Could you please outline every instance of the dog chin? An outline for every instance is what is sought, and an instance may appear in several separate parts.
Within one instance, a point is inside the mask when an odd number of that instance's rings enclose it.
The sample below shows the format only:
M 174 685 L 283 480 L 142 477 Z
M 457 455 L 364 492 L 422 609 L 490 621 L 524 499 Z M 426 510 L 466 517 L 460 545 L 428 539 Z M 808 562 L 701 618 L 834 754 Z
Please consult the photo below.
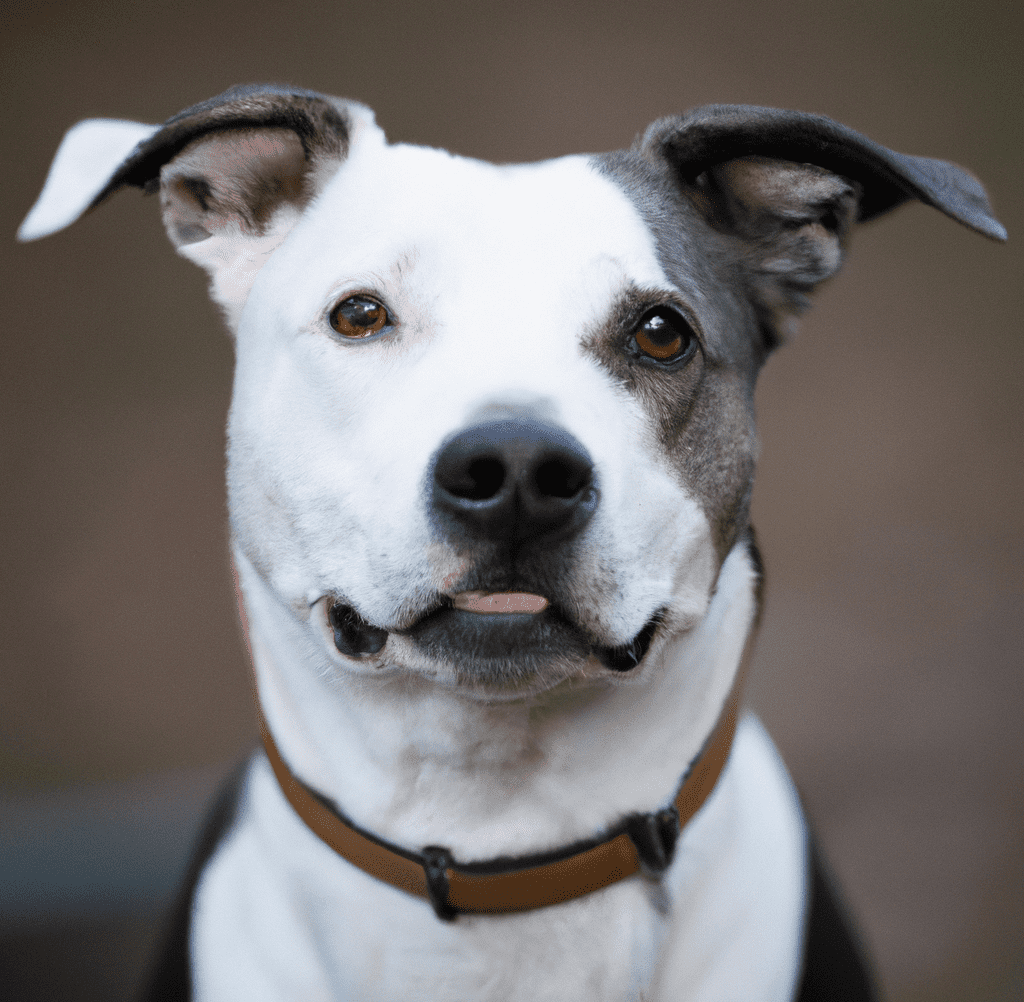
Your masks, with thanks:
M 529 654 L 521 657 L 454 659 L 441 663 L 430 660 L 434 668 L 431 678 L 449 686 L 468 698 L 487 702 L 513 701 L 539 696 L 565 684 L 582 683 L 606 675 L 594 658 L 577 659 L 544 657 L 536 654 Z

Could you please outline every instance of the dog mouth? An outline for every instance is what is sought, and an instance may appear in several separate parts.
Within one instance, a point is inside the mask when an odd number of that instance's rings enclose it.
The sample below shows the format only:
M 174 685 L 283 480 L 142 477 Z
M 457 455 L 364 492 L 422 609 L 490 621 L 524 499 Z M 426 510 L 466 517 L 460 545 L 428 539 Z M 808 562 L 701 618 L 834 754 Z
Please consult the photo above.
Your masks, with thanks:
M 611 646 L 597 643 L 545 596 L 525 591 L 465 591 L 442 597 L 440 603 L 408 627 L 391 632 L 410 639 L 422 653 L 433 660 L 452 663 L 461 677 L 485 676 L 524 677 L 539 671 L 552 662 L 582 661 L 594 656 L 609 671 L 624 673 L 632 671 L 644 660 L 666 611 L 657 609 L 635 636 L 623 644 Z M 351 657 L 372 656 L 382 651 L 390 632 L 366 621 L 351 605 L 337 602 L 328 605 L 328 618 L 338 652 Z

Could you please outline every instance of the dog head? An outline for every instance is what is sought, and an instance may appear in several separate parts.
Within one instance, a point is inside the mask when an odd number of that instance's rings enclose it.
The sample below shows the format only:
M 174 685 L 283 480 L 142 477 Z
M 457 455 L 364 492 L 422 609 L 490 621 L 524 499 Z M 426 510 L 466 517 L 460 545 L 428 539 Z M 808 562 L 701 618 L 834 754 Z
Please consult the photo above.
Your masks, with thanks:
M 500 167 L 427 148 L 388 144 L 366 107 L 314 93 L 270 86 L 236 88 L 156 126 L 87 121 L 68 134 L 42 195 L 20 231 L 26 240 L 55 231 L 126 184 L 159 191 L 166 232 L 181 254 L 205 268 L 236 342 L 237 367 L 229 427 L 228 478 L 233 539 L 244 580 L 264 586 L 321 647 L 315 657 L 333 671 L 411 673 L 489 697 L 546 689 L 569 677 L 607 680 L 632 673 L 653 646 L 693 630 L 704 617 L 727 555 L 745 541 L 757 446 L 752 400 L 756 376 L 769 351 L 791 335 L 813 289 L 838 271 L 851 227 L 915 197 L 988 236 L 1003 238 L 978 182 L 953 164 L 896 154 L 823 117 L 763 108 L 717 105 L 654 123 L 630 151 Z

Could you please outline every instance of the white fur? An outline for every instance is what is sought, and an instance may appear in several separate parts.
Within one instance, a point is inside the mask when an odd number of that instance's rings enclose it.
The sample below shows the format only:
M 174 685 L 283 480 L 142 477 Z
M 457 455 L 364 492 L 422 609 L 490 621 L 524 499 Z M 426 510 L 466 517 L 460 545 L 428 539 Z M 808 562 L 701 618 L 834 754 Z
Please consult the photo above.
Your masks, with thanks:
M 136 145 L 152 136 L 160 127 L 122 120 L 93 119 L 80 122 L 66 133 L 59 147 L 40 195 L 18 230 L 18 240 L 29 241 L 48 235 L 68 226 L 76 220 L 106 185 L 112 175 Z

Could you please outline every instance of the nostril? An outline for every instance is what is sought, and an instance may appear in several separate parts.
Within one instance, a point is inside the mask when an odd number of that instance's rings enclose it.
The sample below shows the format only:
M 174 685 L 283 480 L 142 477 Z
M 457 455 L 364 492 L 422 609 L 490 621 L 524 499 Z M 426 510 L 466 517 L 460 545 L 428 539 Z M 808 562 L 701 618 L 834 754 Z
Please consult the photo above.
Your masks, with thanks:
M 561 460 L 551 459 L 541 463 L 534 472 L 533 483 L 539 496 L 569 499 L 575 497 L 589 483 L 591 470 L 589 465 L 571 464 Z
M 499 493 L 506 479 L 506 466 L 500 459 L 492 456 L 485 456 L 476 458 L 453 456 L 439 465 L 436 476 L 439 484 L 447 493 L 458 499 L 472 501 L 482 501 L 491 499 Z
M 472 500 L 487 500 L 497 495 L 503 486 L 506 476 L 505 466 L 500 460 L 493 458 L 484 458 L 471 461 L 460 483 L 461 490 L 453 492 L 464 498 Z

